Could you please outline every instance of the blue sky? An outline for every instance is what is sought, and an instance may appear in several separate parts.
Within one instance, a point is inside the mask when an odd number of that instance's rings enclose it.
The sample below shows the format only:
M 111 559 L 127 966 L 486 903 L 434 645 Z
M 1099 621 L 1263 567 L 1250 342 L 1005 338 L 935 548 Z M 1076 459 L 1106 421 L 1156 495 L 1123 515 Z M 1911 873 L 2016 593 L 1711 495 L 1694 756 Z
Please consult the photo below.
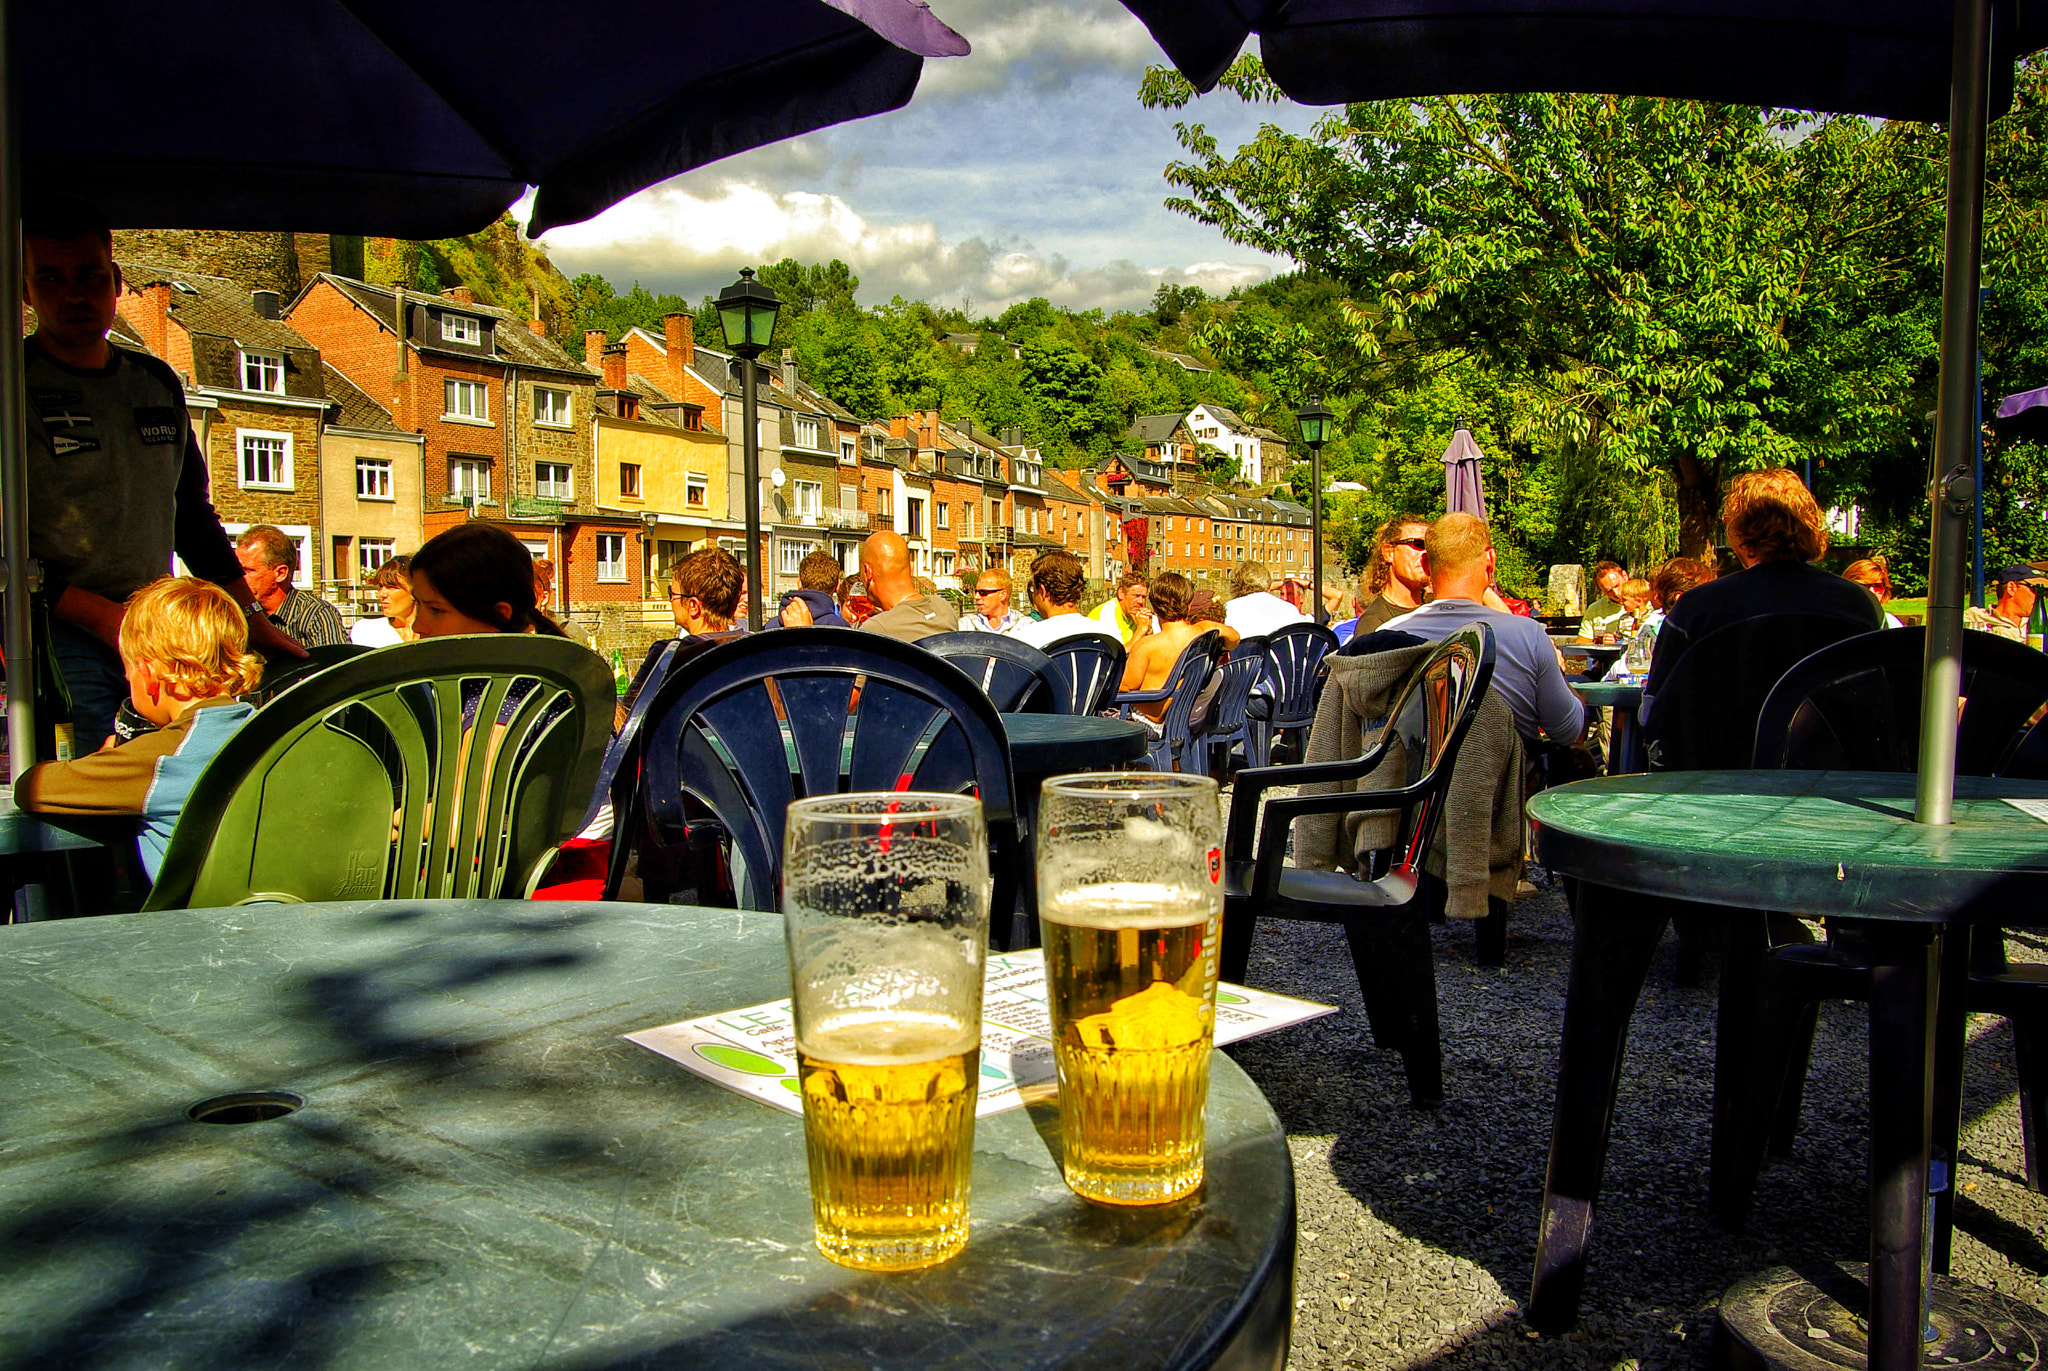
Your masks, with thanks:
M 599 271 L 623 288 L 635 281 L 695 298 L 731 282 L 738 266 L 783 258 L 846 260 L 861 278 L 862 303 L 883 303 L 895 294 L 992 313 L 1036 295 L 1073 308 L 1142 308 L 1161 282 L 1192 282 L 1218 292 L 1287 269 L 1287 263 L 1227 242 L 1214 230 L 1166 210 L 1163 170 L 1179 151 L 1172 126 L 1178 116 L 1202 121 L 1229 148 L 1267 121 L 1304 132 L 1318 111 L 1294 105 L 1250 110 L 1228 95 L 1211 95 L 1183 111 L 1147 111 L 1135 95 L 1146 65 L 1165 60 L 1146 32 L 1115 0 L 930 0 L 935 13 L 974 44 L 971 57 L 928 60 L 917 97 L 904 109 L 731 158 L 652 188 L 587 223 L 551 231 L 542 242 L 565 272 Z

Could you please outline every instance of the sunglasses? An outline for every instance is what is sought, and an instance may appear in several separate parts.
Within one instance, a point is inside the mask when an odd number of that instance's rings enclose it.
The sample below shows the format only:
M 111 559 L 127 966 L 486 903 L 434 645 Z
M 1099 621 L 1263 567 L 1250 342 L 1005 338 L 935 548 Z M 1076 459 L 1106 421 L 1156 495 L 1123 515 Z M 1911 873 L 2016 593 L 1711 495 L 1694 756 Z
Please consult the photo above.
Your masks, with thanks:
M 973 593 L 977 596 L 990 595 L 997 595 L 1006 593 L 1003 589 L 999 587 L 993 588 L 976 588 Z
M 1388 545 L 1406 547 L 1419 551 L 1425 550 L 1425 540 L 1420 538 L 1390 539 Z

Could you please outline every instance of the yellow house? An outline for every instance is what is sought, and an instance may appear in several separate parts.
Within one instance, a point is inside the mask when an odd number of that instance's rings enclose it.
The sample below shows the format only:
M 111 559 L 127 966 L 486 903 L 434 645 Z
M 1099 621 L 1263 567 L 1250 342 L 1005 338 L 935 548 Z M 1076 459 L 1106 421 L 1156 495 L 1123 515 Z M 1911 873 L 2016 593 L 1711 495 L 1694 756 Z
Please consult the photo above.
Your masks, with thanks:
M 640 515 L 650 552 L 649 587 L 664 587 L 670 567 L 685 554 L 710 540 L 729 540 L 737 547 L 743 538 L 744 525 L 729 505 L 726 436 L 713 430 L 685 426 L 695 416 L 630 390 L 600 390 L 595 425 L 596 504 L 603 510 Z

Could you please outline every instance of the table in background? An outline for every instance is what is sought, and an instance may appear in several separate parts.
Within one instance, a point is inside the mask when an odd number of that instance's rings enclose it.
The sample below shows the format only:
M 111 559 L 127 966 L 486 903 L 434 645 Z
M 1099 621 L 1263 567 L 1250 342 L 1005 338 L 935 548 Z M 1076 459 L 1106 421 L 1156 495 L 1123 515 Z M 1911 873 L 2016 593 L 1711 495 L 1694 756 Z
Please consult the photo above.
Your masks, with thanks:
M 1628 648 L 1624 644 L 1604 645 L 1582 642 L 1570 635 L 1550 635 L 1552 641 L 1566 661 L 1568 674 L 1570 661 L 1575 657 L 1583 658 L 1585 666 L 1581 673 L 1587 681 L 1599 681 Z
M 972 1238 L 963 1256 L 925 1272 L 883 1276 L 836 1267 L 814 1249 L 801 1120 L 703 1080 L 618 1035 L 787 994 L 780 915 L 614 903 L 444 901 L 271 906 L 129 915 L 0 929 L 0 1050 L 9 1062 L 6 1147 L 0 1160 L 0 1345 L 11 1364 L 200 1367 L 304 1361 L 324 1367 L 900 1365 L 906 1367 L 1282 1367 L 1292 1311 L 1294 1183 L 1283 1131 L 1262 1095 L 1225 1055 L 1215 1055 L 1209 1110 L 1209 1184 L 1191 1201 L 1147 1210 L 1091 1206 L 1066 1190 L 1056 1162 L 1057 1116 L 1046 1105 L 977 1123 Z M 297 1092 L 305 1107 L 284 1117 L 232 1126 L 192 1122 L 185 1109 L 204 1098 L 261 1089 Z
M 1146 757 L 1150 737 L 1144 726 L 1133 721 L 1095 716 L 1040 713 L 1006 713 L 1001 716 L 1010 745 L 1018 815 L 1023 832 L 1022 857 L 1025 868 L 1018 883 L 1020 909 L 1015 912 L 1008 947 L 1015 949 L 1038 945 L 1033 854 L 1041 785 L 1049 778 L 1070 773 L 1121 769 Z
M 11 787 L 0 787 L 0 922 L 19 917 L 27 910 L 20 893 L 24 886 L 41 885 L 47 893 L 40 915 L 77 913 L 77 885 L 70 865 L 80 854 L 103 851 L 115 842 L 132 842 L 136 821 L 125 819 L 36 815 L 17 809 L 11 798 Z
M 1957 777 L 1954 826 L 1913 823 L 1914 774 L 1740 771 L 1659 773 L 1587 781 L 1538 793 L 1528 807 L 1539 862 L 1576 880 L 1574 950 L 1564 1018 L 1558 1093 L 1528 1320 L 1541 1331 L 1560 1332 L 1574 1324 L 1626 1033 L 1649 962 L 1675 901 L 1728 908 L 1844 919 L 1863 931 L 1873 966 L 1870 1041 L 1871 1356 L 1872 1371 L 1906 1371 L 1921 1364 L 1922 1241 L 1928 1221 L 1928 1168 L 1934 1092 L 1930 1039 L 1936 974 L 1946 924 L 2036 919 L 2048 889 L 2048 824 L 2004 802 L 2006 797 L 2048 800 L 2048 783 Z
M 1642 685 L 1600 681 L 1570 682 L 1574 692 L 1588 709 L 1609 708 L 1613 710 L 1606 770 L 1610 775 L 1645 771 L 1648 765 L 1640 755 L 1637 712 L 1642 696 Z

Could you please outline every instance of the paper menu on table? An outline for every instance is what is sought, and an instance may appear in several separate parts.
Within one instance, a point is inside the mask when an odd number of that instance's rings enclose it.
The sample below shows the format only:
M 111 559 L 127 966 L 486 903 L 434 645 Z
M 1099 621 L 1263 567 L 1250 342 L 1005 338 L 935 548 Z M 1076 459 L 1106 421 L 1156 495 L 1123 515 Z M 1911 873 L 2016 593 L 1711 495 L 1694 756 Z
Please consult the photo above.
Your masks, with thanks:
M 2020 799 L 2007 797 L 2005 802 L 2034 818 L 2048 823 L 2048 800 L 2040 799 Z
M 801 1113 L 791 1001 L 785 999 L 626 1034 L 627 1040 L 669 1058 L 704 1078 L 795 1114 Z M 1055 1084 L 1044 968 L 1040 949 L 989 956 L 984 991 L 979 1118 L 1053 1096 Z M 1222 1045 L 1336 1012 L 1335 1007 L 1227 984 L 1218 986 L 1215 1042 Z

